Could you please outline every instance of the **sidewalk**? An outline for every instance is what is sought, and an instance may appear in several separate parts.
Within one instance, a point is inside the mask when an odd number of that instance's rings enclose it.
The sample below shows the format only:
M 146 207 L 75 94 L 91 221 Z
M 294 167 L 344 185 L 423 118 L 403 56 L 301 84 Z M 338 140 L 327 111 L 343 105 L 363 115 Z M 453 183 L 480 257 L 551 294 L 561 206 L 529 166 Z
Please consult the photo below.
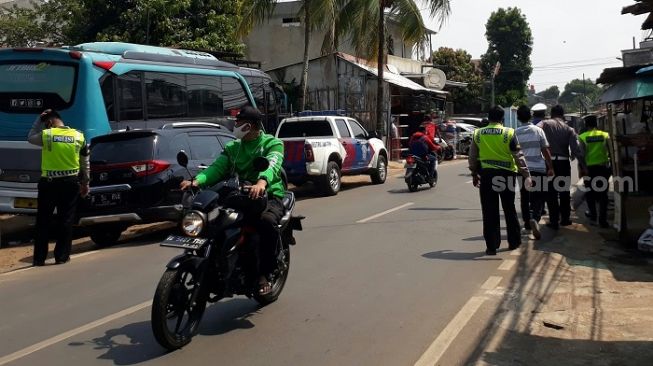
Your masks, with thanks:
M 653 260 L 650 256 L 627 250 L 616 241 L 616 233 L 612 230 L 600 230 L 581 218 L 574 218 L 574 226 L 560 228 L 558 234 L 544 228 L 544 237 L 539 241 L 529 240 L 516 258 L 516 272 L 505 287 L 498 287 L 488 295 L 498 307 L 486 329 L 481 334 L 479 345 L 463 365 L 653 365 Z M 585 205 L 577 212 L 583 212 Z

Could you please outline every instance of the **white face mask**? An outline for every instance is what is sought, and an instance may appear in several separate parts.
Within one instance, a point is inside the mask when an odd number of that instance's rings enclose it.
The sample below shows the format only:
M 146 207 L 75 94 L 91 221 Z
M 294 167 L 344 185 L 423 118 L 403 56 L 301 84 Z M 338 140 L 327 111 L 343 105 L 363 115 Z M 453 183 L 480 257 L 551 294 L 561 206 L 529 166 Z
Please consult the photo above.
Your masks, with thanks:
M 237 139 L 241 139 L 248 134 L 251 129 L 251 127 L 247 122 L 239 127 L 234 127 L 233 133 L 234 135 Z

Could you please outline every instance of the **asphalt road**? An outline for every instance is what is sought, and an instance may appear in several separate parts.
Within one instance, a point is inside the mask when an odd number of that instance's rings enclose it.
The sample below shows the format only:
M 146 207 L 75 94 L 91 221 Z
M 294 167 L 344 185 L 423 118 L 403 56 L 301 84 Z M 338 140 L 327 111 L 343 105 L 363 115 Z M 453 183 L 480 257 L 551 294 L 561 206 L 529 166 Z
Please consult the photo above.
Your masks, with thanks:
M 384 185 L 355 185 L 334 197 L 300 199 L 296 213 L 305 215 L 304 231 L 296 234 L 298 244 L 291 248 L 291 271 L 284 291 L 277 303 L 259 309 L 255 302 L 242 297 L 224 300 L 207 308 L 198 336 L 184 349 L 168 354 L 155 342 L 150 327 L 150 302 L 165 263 L 179 251 L 156 245 L 166 233 L 150 235 L 120 246 L 82 254 L 66 265 L 41 267 L 0 275 L 0 365 L 197 365 L 214 364 L 237 365 L 413 365 L 444 331 L 449 334 L 452 320 L 509 255 L 505 252 L 496 257 L 485 257 L 478 192 L 472 186 L 463 161 L 456 161 L 440 167 L 440 179 L 437 187 L 409 194 L 401 178 L 391 176 Z

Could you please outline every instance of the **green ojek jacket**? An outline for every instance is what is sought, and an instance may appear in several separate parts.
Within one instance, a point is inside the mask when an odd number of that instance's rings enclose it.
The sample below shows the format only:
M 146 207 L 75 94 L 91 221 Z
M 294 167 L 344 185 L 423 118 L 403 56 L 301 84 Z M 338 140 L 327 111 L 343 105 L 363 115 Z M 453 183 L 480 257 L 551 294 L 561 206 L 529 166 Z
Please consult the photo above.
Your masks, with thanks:
M 206 169 L 197 175 L 196 180 L 200 186 L 204 187 L 213 185 L 231 176 L 232 169 L 238 174 L 241 181 L 245 180 L 255 184 L 259 179 L 263 179 L 267 181 L 267 192 L 279 198 L 283 198 L 285 194 L 285 190 L 281 178 L 280 171 L 282 167 L 284 155 L 284 145 L 282 141 L 271 135 L 261 133 L 257 139 L 249 141 L 235 140 L 228 143 L 220 156 Z M 255 157 L 263 157 L 267 158 L 270 164 L 267 170 L 260 172 L 254 171 L 253 162 Z

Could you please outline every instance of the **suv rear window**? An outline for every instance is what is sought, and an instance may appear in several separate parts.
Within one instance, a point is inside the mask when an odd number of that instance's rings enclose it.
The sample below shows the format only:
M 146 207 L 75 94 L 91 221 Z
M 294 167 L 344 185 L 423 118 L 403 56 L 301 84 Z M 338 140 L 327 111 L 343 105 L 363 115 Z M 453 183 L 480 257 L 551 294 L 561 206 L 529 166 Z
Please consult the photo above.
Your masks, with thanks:
M 334 134 L 332 130 L 331 125 L 328 121 L 302 121 L 300 122 L 287 122 L 282 124 L 279 131 L 278 136 L 280 138 L 307 137 L 314 137 L 333 136 Z
M 150 160 L 153 158 L 154 142 L 155 136 L 151 135 L 131 138 L 107 139 L 103 139 L 92 144 L 90 161 L 95 164 L 111 164 Z
M 0 63 L 0 100 L 2 100 L 0 107 L 3 111 L 20 112 L 29 112 L 40 111 L 45 108 L 64 109 L 72 103 L 75 86 L 77 69 L 76 65 L 68 64 L 57 64 L 49 62 L 26 62 L 17 63 Z

